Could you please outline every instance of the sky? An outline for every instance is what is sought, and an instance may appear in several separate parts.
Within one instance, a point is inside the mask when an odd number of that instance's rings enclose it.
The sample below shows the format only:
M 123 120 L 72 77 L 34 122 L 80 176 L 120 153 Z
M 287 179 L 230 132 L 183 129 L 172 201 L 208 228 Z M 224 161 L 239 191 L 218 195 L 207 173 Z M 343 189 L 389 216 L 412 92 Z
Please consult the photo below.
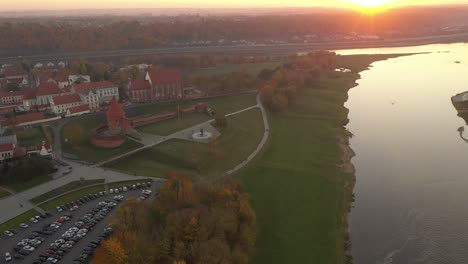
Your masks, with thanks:
M 81 0 L 75 1 L 53 0 L 0 0 L 0 11 L 6 11 L 13 10 L 17 11 L 32 10 L 52 10 L 75 9 L 91 9 L 114 8 L 242 8 L 261 7 L 265 8 L 272 7 L 311 7 L 315 6 L 338 7 L 351 7 L 361 4 L 372 5 L 373 2 L 394 2 L 394 5 L 427 5 L 458 4 L 468 4 L 468 0 L 286 0 L 191 0 Z

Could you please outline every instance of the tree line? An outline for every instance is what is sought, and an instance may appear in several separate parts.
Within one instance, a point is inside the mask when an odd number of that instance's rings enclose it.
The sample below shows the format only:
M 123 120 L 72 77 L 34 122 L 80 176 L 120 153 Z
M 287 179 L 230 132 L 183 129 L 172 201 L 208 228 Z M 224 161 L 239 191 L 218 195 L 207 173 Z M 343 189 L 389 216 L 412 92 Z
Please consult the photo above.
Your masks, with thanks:
M 331 52 L 323 51 L 310 53 L 305 56 L 299 56 L 291 59 L 291 61 L 278 68 L 272 70 L 266 69 L 261 72 L 258 77 L 263 81 L 259 88 L 260 94 L 262 98 L 264 105 L 274 112 L 281 112 L 287 110 L 290 103 L 294 101 L 298 89 L 313 88 L 323 73 L 334 69 L 336 64 L 336 54 Z
M 132 200 L 120 207 L 111 221 L 115 234 L 108 240 L 103 242 L 96 252 L 94 263 L 99 264 L 124 264 L 128 263 L 137 264 L 142 263 L 149 264 L 153 263 L 188 264 L 216 264 L 220 263 L 233 264 L 247 264 L 256 240 L 256 216 L 249 203 L 249 196 L 240 184 L 229 178 L 215 179 L 197 179 L 170 173 L 154 201 L 149 203 Z
M 373 34 L 386 31 L 390 32 L 397 31 L 403 34 L 424 32 L 431 27 L 436 27 L 447 23 L 452 17 L 442 13 L 435 15 L 433 10 L 411 11 L 393 11 L 375 16 L 367 16 L 350 12 L 338 12 L 290 15 L 274 15 L 235 17 L 220 17 L 216 16 L 208 17 L 170 17 L 165 19 L 148 17 L 131 19 L 115 17 L 60 18 L 49 19 L 45 18 L 0 18 L 0 51 L 5 55 L 27 54 L 48 52 L 85 51 L 121 49 L 149 48 L 204 41 L 212 41 L 215 45 L 220 40 L 238 40 L 261 41 L 272 39 L 289 39 L 295 36 L 311 34 L 326 36 L 354 32 L 365 34 Z

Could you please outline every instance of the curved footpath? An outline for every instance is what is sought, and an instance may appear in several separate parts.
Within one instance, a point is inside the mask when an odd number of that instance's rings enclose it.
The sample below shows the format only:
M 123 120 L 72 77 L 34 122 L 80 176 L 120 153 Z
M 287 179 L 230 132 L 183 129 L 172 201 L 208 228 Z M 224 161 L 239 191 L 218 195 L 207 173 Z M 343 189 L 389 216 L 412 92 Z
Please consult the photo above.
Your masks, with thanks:
M 266 143 L 268 139 L 270 131 L 267 114 L 265 109 L 261 101 L 261 98 L 259 93 L 256 98 L 257 102 L 257 106 L 260 110 L 262 114 L 262 117 L 264 125 L 264 133 L 262 139 L 256 149 L 242 162 L 230 170 L 229 170 L 224 174 L 225 176 L 230 175 L 234 173 L 242 168 L 248 164 L 262 149 Z

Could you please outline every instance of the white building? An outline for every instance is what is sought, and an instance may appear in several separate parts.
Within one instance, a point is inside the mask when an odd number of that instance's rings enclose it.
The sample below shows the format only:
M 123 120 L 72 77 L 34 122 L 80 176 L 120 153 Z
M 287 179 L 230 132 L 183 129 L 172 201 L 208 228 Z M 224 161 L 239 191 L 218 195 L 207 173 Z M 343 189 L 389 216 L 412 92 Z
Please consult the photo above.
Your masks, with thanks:
M 83 105 L 84 104 L 78 94 L 65 94 L 67 95 L 63 95 L 55 96 L 53 97 L 51 103 L 51 109 L 56 115 L 66 114 L 69 109 L 72 108 Z
M 109 102 L 113 99 L 119 99 L 119 91 L 118 87 L 114 83 L 107 81 L 102 81 L 100 82 L 95 82 L 76 84 L 72 84 L 72 91 L 79 94 L 81 98 L 84 103 L 88 104 L 90 109 L 96 109 L 100 104 Z

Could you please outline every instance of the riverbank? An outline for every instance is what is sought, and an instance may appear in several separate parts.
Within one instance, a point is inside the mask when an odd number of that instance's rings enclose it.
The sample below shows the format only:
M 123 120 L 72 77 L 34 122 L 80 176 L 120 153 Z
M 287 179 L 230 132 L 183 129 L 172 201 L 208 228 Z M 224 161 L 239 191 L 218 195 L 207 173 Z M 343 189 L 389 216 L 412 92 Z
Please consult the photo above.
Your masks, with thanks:
M 239 172 L 238 176 L 244 181 L 257 214 L 259 227 L 256 251 L 251 263 L 259 264 L 268 263 L 346 263 L 349 258 L 345 255 L 349 247 L 347 225 L 347 216 L 353 199 L 354 171 L 351 160 L 354 154 L 348 144 L 351 134 L 343 128 L 347 123 L 348 110 L 344 107 L 349 89 L 356 86 L 356 82 L 360 77 L 359 72 L 368 68 L 371 63 L 399 55 L 356 55 L 356 56 L 338 56 L 338 67 L 350 69 L 350 73 L 329 72 L 323 75 L 319 82 L 309 89 L 300 90 L 296 100 L 284 114 L 270 115 L 271 137 L 263 151 L 247 168 Z

